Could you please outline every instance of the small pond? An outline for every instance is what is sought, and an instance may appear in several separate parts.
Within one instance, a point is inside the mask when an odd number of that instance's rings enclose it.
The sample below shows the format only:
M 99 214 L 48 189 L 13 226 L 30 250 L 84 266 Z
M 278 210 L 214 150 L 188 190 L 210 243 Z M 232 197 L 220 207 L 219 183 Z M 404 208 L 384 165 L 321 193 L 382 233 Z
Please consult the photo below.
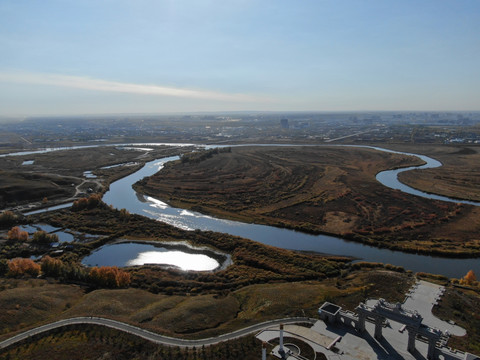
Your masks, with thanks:
M 56 227 L 46 224 L 33 224 L 29 225 L 23 225 L 19 226 L 20 229 L 28 232 L 31 237 L 34 233 L 38 231 L 44 231 L 50 234 L 56 234 L 58 237 L 58 243 L 52 243 L 57 245 L 60 243 L 68 242 L 72 242 L 76 240 L 75 235 L 68 230 L 63 230 L 60 228 Z
M 94 172 L 90 171 L 84 171 L 83 174 L 84 177 L 88 179 L 94 179 L 98 177 L 92 173 Z
M 156 244 L 136 242 L 122 242 L 118 243 L 104 245 L 82 260 L 82 264 L 89 266 L 116 266 L 120 267 L 150 265 L 154 264 L 175 267 L 185 271 L 210 271 L 215 270 L 227 265 L 230 261 L 229 256 L 216 253 L 208 250 L 196 249 L 191 248 L 185 245 L 177 244 L 173 246 L 170 244 Z

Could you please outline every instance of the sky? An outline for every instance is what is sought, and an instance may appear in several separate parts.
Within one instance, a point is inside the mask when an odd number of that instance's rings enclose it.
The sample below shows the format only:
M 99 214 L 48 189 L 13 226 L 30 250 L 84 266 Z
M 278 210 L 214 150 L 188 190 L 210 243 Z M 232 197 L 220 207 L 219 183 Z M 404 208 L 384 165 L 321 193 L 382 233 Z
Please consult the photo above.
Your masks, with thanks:
M 0 116 L 57 115 L 226 111 L 480 111 L 480 0 L 140 0 L 0 0 Z

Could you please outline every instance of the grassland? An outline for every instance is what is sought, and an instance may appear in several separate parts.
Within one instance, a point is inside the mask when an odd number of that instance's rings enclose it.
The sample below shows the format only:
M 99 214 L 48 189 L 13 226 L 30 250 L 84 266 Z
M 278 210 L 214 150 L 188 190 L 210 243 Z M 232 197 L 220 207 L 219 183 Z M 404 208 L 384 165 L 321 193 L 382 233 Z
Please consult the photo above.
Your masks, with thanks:
M 52 205 L 57 202 L 65 202 L 85 195 L 88 191 L 101 192 L 107 188 L 111 182 L 127 175 L 136 170 L 147 161 L 162 157 L 177 155 L 188 149 L 165 146 L 154 146 L 148 151 L 125 147 L 103 146 L 103 147 L 66 150 L 28 155 L 0 157 L 0 208 L 15 207 L 19 205 L 36 203 L 40 206 Z M 83 175 L 85 171 L 91 171 L 97 178 L 87 178 Z M 125 163 L 133 163 L 128 166 L 106 167 Z M 29 165 L 22 165 L 25 161 L 34 161 Z
M 19 331 L 62 318 L 97 315 L 122 321 L 171 336 L 190 338 L 202 338 L 217 335 L 261 321 L 287 316 L 316 316 L 319 305 L 325 301 L 334 302 L 349 310 L 368 298 L 385 298 L 391 302 L 403 301 L 405 294 L 415 279 L 412 274 L 388 271 L 381 267 L 347 267 L 338 277 L 315 281 L 288 282 L 250 285 L 223 295 L 176 295 L 154 294 L 144 290 L 131 288 L 114 290 L 104 289 L 93 290 L 76 285 L 64 285 L 49 279 L 5 279 L 1 280 L 0 305 L 5 310 L 0 314 L 1 340 Z M 145 359 L 157 357 L 171 359 L 182 354 L 180 358 L 189 359 L 196 357 L 234 359 L 240 351 L 245 351 L 247 360 L 260 353 L 260 344 L 251 337 L 229 343 L 227 350 L 225 344 L 188 351 L 157 346 L 129 335 L 95 326 L 76 326 L 51 332 L 6 349 L 0 352 L 0 359 L 45 358 L 64 359 L 66 355 L 75 350 L 76 355 L 67 358 L 77 359 L 120 358 Z M 449 345 L 478 354 L 479 344 L 477 307 L 480 297 L 473 291 L 453 287 L 443 280 L 448 292 L 434 311 L 436 315 L 449 320 L 453 317 L 456 322 L 467 329 L 468 337 L 452 337 Z M 191 353 L 205 351 L 205 355 Z M 119 350 L 125 355 L 117 354 Z
M 168 335 L 192 338 L 202 338 L 216 335 L 266 320 L 287 316 L 316 316 L 319 305 L 326 300 L 337 301 L 352 310 L 358 299 L 362 300 L 389 287 L 395 289 L 386 295 L 392 301 L 400 300 L 397 293 L 403 293 L 411 284 L 413 276 L 377 269 L 375 270 L 352 270 L 340 280 L 329 279 L 318 281 L 287 282 L 247 286 L 222 296 L 210 294 L 193 296 L 169 296 L 132 288 L 115 290 L 101 289 L 89 291 L 76 285 L 64 285 L 45 280 L 33 280 L 4 279 L 1 284 L 5 289 L 0 292 L 0 304 L 4 310 L 0 316 L 2 339 L 17 331 L 56 319 L 77 316 L 102 316 L 123 321 Z
M 382 170 L 419 164 L 419 158 L 387 153 L 361 148 L 317 147 L 242 147 L 210 156 L 191 157 L 167 166 L 161 172 L 137 183 L 136 189 L 168 202 L 174 206 L 192 209 L 221 217 L 291 228 L 308 232 L 333 234 L 372 245 L 411 252 L 461 257 L 480 256 L 478 210 L 472 206 L 428 200 L 387 188 L 376 181 L 375 175 Z
M 476 146 L 422 146 L 421 148 L 415 147 L 411 147 L 412 150 L 417 150 L 442 162 L 442 167 L 438 168 L 422 170 L 414 170 L 409 172 L 401 173 L 399 177 L 401 181 L 417 189 L 454 198 L 477 201 L 480 201 L 480 178 L 478 175 L 480 171 L 480 147 Z
M 351 311 L 364 299 L 382 297 L 392 302 L 402 301 L 405 293 L 415 279 L 413 275 L 398 269 L 390 271 L 382 264 L 350 264 L 344 259 L 297 253 L 267 246 L 233 236 L 210 232 L 188 232 L 136 215 L 128 215 L 101 205 L 95 208 L 78 211 L 66 210 L 30 216 L 29 221 L 61 225 L 79 231 L 86 230 L 106 236 L 90 243 L 78 244 L 59 257 L 65 262 L 76 263 L 88 252 L 106 242 L 122 237 L 154 241 L 186 241 L 231 254 L 233 263 L 229 268 L 215 272 L 187 272 L 151 266 L 129 268 L 133 281 L 130 288 L 112 290 L 92 287 L 89 283 L 73 282 L 61 278 L 53 279 L 2 278 L 0 285 L 0 306 L 3 310 L 0 315 L 0 339 L 5 339 L 20 331 L 63 318 L 96 315 L 122 321 L 167 335 L 189 338 L 201 338 L 214 336 L 270 319 L 292 316 L 316 316 L 319 305 L 325 301 L 332 301 Z M 164 353 L 165 358 L 183 357 L 189 359 L 199 354 L 157 347 L 138 339 L 117 335 L 108 330 L 89 327 L 77 327 L 39 337 L 0 352 L 0 357 L 15 359 L 25 356 L 44 358 L 46 353 L 51 353 L 50 358 L 62 358 L 67 352 L 66 348 L 76 349 L 83 359 L 115 358 L 117 349 L 121 349 L 132 358 L 146 358 Z M 259 354 L 259 344 L 250 338 L 242 344 L 232 343 L 227 357 L 227 348 L 223 345 L 205 350 L 209 357 L 236 358 L 241 348 Z M 477 325 L 467 317 L 463 325 L 473 334 L 471 327 Z M 447 313 L 456 305 L 446 303 Z M 477 345 L 478 339 L 473 335 L 469 340 Z M 465 348 L 465 343 L 459 342 L 459 348 Z M 120 346 L 117 339 L 125 339 Z
M 480 354 L 480 314 L 478 310 L 480 307 L 480 295 L 478 289 L 475 291 L 468 289 L 456 287 L 449 287 L 438 305 L 434 307 L 433 312 L 435 315 L 447 321 L 453 321 L 459 325 L 467 329 L 467 335 L 463 337 L 452 337 L 449 342 L 449 345 L 454 348 L 458 348 L 476 354 Z

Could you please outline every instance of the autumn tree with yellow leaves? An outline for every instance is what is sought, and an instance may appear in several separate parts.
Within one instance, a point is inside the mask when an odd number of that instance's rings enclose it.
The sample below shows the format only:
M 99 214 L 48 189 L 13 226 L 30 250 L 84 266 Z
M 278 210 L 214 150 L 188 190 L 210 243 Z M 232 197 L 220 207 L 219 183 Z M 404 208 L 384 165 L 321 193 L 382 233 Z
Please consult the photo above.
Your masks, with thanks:
M 21 230 L 17 225 L 9 230 L 7 236 L 8 240 L 11 240 L 28 241 L 29 233 L 26 231 Z
M 476 276 L 473 270 L 470 270 L 460 281 L 459 283 L 462 285 L 476 286 L 478 283 L 476 277 Z

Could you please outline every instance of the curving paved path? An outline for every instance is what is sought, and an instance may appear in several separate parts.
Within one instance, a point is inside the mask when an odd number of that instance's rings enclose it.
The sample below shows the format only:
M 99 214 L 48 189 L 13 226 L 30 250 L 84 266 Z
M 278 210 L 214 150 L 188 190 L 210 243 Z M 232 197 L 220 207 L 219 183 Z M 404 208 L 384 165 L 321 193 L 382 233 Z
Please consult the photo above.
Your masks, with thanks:
M 76 317 L 57 321 L 26 331 L 1 342 L 0 343 L 0 349 L 4 348 L 35 335 L 43 333 L 58 328 L 71 325 L 82 324 L 91 324 L 109 327 L 118 330 L 135 335 L 147 340 L 155 343 L 169 346 L 188 347 L 217 344 L 223 341 L 239 338 L 249 334 L 257 332 L 275 325 L 284 324 L 290 324 L 304 322 L 313 324 L 318 320 L 305 317 L 286 318 L 269 321 L 250 326 L 233 332 L 205 339 L 191 340 L 169 337 L 157 334 L 147 330 L 121 322 L 109 319 L 97 317 Z

